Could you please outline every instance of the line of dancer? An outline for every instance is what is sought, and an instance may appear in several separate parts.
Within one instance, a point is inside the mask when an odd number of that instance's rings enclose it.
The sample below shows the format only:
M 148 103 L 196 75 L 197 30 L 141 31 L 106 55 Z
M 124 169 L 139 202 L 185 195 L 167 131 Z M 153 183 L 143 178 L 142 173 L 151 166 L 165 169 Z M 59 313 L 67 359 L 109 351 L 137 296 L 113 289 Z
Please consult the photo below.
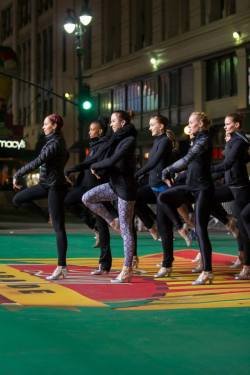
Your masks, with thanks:
M 237 113 L 230 113 L 225 118 L 225 136 L 226 142 L 224 160 L 212 166 L 212 142 L 209 130 L 210 121 L 204 112 L 193 112 L 189 117 L 187 126 L 190 139 L 190 146 L 186 155 L 181 158 L 176 150 L 174 133 L 168 128 L 168 118 L 158 114 L 152 116 L 149 121 L 149 129 L 154 140 L 146 164 L 136 171 L 136 140 L 137 132 L 129 114 L 121 109 L 111 114 L 109 136 L 105 135 L 107 125 L 98 120 L 92 122 L 89 129 L 90 143 L 90 152 L 83 162 L 64 171 L 68 156 L 61 130 L 64 121 L 58 114 L 51 114 L 45 118 L 43 128 L 46 138 L 46 142 L 38 157 L 17 171 L 13 179 L 14 189 L 21 189 L 19 178 L 40 166 L 40 180 L 37 186 L 24 189 L 16 194 L 13 201 L 17 207 L 28 203 L 34 208 L 33 200 L 48 197 L 49 212 L 56 235 L 58 254 L 58 265 L 48 280 L 56 280 L 67 276 L 66 256 L 67 240 L 64 224 L 63 202 L 66 208 L 78 207 L 90 210 L 94 216 L 94 224 L 89 225 L 99 233 L 101 249 L 98 268 L 92 271 L 93 276 L 110 273 L 112 262 L 109 227 L 120 233 L 123 241 L 124 262 L 120 273 L 110 281 L 115 284 L 130 282 L 133 274 L 133 267 L 138 267 L 137 254 L 137 238 L 134 226 L 135 214 L 139 217 L 154 239 L 160 239 L 162 244 L 163 258 L 160 268 L 155 274 L 155 278 L 169 277 L 172 273 L 174 260 L 174 229 L 185 241 L 187 246 L 191 246 L 191 230 L 195 231 L 200 251 L 199 256 L 194 260 L 199 262 L 193 272 L 198 272 L 199 276 L 191 284 L 202 285 L 213 282 L 214 276 L 212 269 L 212 248 L 208 233 L 208 225 L 211 215 L 220 220 L 237 239 L 239 254 L 235 267 L 241 267 L 240 273 L 235 276 L 236 280 L 250 280 L 250 191 L 247 164 L 250 160 L 248 152 L 250 143 L 242 130 L 242 117 Z M 68 191 L 67 179 L 74 173 L 79 173 L 77 186 Z M 228 214 L 222 206 L 221 202 L 233 202 L 233 216 Z M 216 180 L 223 178 L 225 184 L 217 186 Z M 147 205 L 156 203 L 156 213 Z

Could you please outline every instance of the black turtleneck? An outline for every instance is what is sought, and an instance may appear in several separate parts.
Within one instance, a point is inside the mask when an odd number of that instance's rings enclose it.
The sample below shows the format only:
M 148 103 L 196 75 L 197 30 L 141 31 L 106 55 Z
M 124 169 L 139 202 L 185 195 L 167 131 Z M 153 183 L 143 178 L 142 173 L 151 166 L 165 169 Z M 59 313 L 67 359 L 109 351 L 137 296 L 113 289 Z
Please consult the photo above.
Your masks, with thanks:
M 149 185 L 152 187 L 157 187 L 163 185 L 162 178 L 162 170 L 169 165 L 172 161 L 171 154 L 172 156 L 172 143 L 165 133 L 163 134 L 155 137 L 154 138 L 153 146 L 150 151 L 148 160 L 144 166 L 136 172 L 135 177 L 137 178 L 144 175 L 149 172 Z
M 121 199 L 128 201 L 135 200 L 136 194 L 136 187 L 134 175 L 135 169 L 135 158 L 136 136 L 136 130 L 132 124 L 127 124 L 121 129 L 114 133 L 109 142 L 108 148 L 107 152 L 109 156 L 102 160 L 91 165 L 91 168 L 95 170 L 97 174 L 105 171 L 110 177 L 109 182 L 112 188 Z
M 242 133 L 235 132 L 231 135 L 231 139 L 226 143 L 224 155 L 225 155 L 224 160 L 220 163 L 212 167 L 212 172 L 224 172 L 225 184 L 232 186 L 245 186 L 249 184 L 248 174 L 246 165 L 249 160 L 248 150 L 250 144 L 246 136 Z

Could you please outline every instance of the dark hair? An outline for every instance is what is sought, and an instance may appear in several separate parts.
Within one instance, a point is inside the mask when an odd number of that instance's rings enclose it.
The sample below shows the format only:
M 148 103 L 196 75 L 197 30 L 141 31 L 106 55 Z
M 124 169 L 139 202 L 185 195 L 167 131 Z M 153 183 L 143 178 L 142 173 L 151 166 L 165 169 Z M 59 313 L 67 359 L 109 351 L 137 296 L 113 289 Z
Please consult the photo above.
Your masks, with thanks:
M 56 130 L 58 131 L 62 128 L 64 123 L 62 117 L 59 115 L 55 113 L 53 113 L 47 116 L 47 117 L 52 124 L 56 124 L 57 126 Z
M 241 114 L 234 112 L 236 113 L 230 113 L 225 116 L 228 117 L 232 118 L 233 122 L 237 123 L 235 122 L 237 122 L 240 124 L 240 128 L 242 126 L 243 118 Z
M 127 123 L 125 124 L 130 124 L 131 120 L 131 115 L 127 112 L 123 110 L 116 110 L 111 113 L 113 113 L 117 114 L 121 120 L 123 120 Z
M 171 129 L 167 129 L 166 132 L 167 137 L 169 138 L 172 143 L 173 149 L 175 146 L 176 142 L 176 138 L 175 134 Z
M 154 115 L 150 117 L 153 118 L 157 120 L 158 122 L 164 126 L 164 130 L 166 130 L 169 124 L 169 122 L 168 118 L 162 115 Z
M 109 123 L 109 118 L 105 116 L 101 116 L 99 117 L 98 118 L 98 119 L 92 121 L 92 123 L 97 123 L 100 128 L 101 129 L 103 130 L 103 134 L 104 136 L 107 131 Z

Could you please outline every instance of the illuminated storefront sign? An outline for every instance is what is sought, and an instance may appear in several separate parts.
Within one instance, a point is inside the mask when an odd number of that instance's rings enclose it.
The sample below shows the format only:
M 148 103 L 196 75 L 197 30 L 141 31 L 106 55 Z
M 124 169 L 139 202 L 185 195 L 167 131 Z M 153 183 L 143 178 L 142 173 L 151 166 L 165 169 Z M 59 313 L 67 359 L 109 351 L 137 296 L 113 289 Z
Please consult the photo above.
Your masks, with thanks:
M 15 140 L 1 140 L 0 138 L 0 148 L 14 149 L 18 149 L 18 150 L 26 148 L 26 144 L 24 140 L 23 139 L 19 141 Z

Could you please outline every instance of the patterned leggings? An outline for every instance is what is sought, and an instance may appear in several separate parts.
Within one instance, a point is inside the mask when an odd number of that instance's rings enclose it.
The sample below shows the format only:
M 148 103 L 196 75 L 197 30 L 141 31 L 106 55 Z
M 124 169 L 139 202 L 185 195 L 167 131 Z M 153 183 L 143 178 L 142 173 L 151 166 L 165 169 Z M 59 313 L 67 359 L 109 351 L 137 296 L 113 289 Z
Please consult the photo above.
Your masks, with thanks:
M 132 266 L 132 261 L 134 253 L 135 243 L 133 233 L 133 223 L 134 207 L 135 201 L 126 201 L 121 199 L 117 195 L 112 189 L 108 183 L 104 183 L 106 184 L 99 185 L 88 191 L 82 196 L 82 201 L 86 207 L 87 207 L 96 214 L 102 217 L 109 224 L 113 221 L 113 217 L 106 208 L 101 202 L 106 201 L 113 201 L 118 199 L 118 210 L 120 226 L 121 235 L 123 240 L 124 254 L 124 265 L 130 267 Z

